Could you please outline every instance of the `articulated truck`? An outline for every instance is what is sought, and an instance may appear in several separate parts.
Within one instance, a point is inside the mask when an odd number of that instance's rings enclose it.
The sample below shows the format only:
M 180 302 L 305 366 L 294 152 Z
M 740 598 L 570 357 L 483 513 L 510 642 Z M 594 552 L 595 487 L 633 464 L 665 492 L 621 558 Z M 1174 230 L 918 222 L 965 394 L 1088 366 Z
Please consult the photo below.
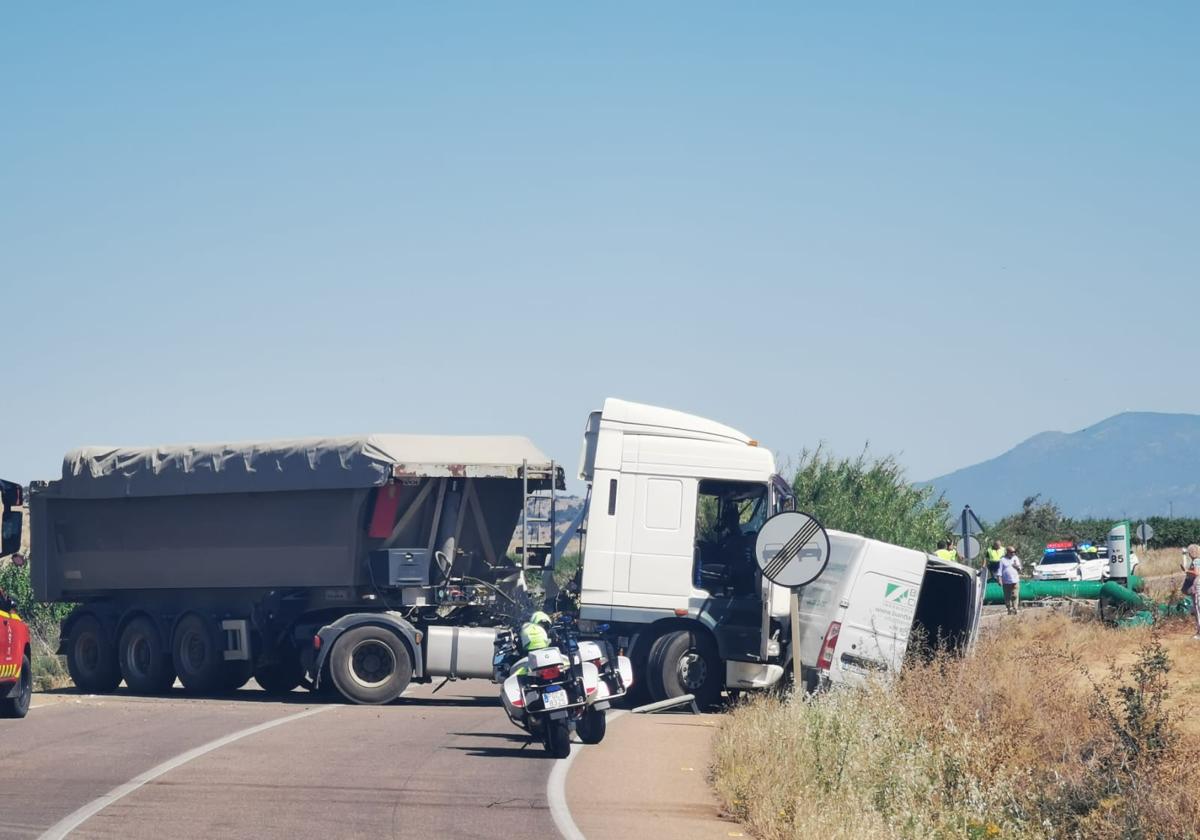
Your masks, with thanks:
M 87 448 L 67 454 L 60 479 L 31 488 L 31 569 L 38 598 L 78 604 L 62 626 L 62 648 L 77 686 L 92 693 L 113 690 L 122 680 L 134 692 L 161 692 L 178 678 L 186 690 L 205 693 L 240 686 L 253 677 L 268 691 L 331 687 L 353 703 L 384 703 L 399 697 L 408 684 L 440 678 L 491 678 L 494 634 L 533 607 L 524 580 L 553 568 L 556 555 L 555 498 L 566 487 L 563 469 L 524 438 L 375 435 L 365 437 L 151 448 Z M 735 429 L 679 412 L 609 398 L 586 422 L 579 473 L 589 490 L 578 526 L 583 548 L 577 595 L 581 630 L 609 638 L 630 657 L 652 700 L 692 694 L 708 705 L 725 689 L 766 688 L 784 679 L 790 659 L 789 592 L 764 581 L 754 562 L 754 536 L 769 515 L 795 506 L 770 452 Z M 972 570 L 917 552 L 834 531 L 830 563 L 822 577 L 805 588 L 800 631 L 804 682 L 835 681 L 898 665 L 916 627 L 930 637 L 969 646 L 979 619 L 980 580 Z M 515 558 L 507 552 L 514 530 L 520 533 Z

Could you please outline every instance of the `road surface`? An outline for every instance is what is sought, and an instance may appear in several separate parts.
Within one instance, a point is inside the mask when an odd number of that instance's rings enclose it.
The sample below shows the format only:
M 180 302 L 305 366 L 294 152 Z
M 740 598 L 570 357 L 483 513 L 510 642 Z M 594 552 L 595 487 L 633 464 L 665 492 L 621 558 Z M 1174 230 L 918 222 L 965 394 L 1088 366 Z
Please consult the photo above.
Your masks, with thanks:
M 531 745 L 505 718 L 491 683 L 468 681 L 449 684 L 435 695 L 429 686 L 414 687 L 403 701 L 382 708 L 317 703 L 301 689 L 282 703 L 251 687 L 223 699 L 191 699 L 179 689 L 165 697 L 55 695 L 36 695 L 30 715 L 23 721 L 0 720 L 4 770 L 0 780 L 0 838 L 35 838 L 74 825 L 71 838 L 291 838 L 300 837 L 491 838 L 558 837 L 546 801 L 547 779 L 554 764 L 538 745 Z

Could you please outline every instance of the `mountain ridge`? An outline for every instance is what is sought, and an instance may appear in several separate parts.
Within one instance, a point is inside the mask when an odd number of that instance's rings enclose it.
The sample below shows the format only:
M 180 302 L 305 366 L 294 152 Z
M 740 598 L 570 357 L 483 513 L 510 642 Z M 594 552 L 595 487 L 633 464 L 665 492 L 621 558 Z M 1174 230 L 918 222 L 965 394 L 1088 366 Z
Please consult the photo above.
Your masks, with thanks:
M 1119 413 L 1074 432 L 1048 431 L 1035 434 L 995 457 L 920 483 L 946 496 L 955 510 L 968 503 L 983 517 L 994 520 L 1020 510 L 1024 498 L 1037 495 L 1057 503 L 1066 515 L 1077 517 L 1140 517 L 1154 515 L 1200 516 L 1200 414 L 1130 411 Z

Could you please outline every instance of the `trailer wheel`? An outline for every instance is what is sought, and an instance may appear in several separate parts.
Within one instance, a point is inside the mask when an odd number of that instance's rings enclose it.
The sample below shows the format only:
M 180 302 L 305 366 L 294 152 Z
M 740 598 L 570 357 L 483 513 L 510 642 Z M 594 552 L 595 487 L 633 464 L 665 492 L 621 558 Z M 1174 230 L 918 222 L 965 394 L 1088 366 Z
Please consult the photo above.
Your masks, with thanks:
M 158 694 L 167 690 L 174 684 L 175 674 L 170 653 L 163 642 L 156 626 L 148 617 L 133 618 L 122 632 L 118 646 L 120 670 L 128 688 L 135 693 Z
M 279 651 L 277 660 L 260 666 L 255 672 L 254 677 L 262 689 L 271 694 L 283 694 L 290 693 L 302 683 L 304 678 L 304 668 L 293 651 Z
M 0 718 L 24 718 L 29 710 L 32 693 L 32 677 L 30 660 L 28 655 L 23 655 L 22 659 L 20 679 L 17 696 L 0 699 Z
M 329 655 L 329 671 L 332 681 L 340 693 L 350 702 L 360 704 L 382 704 L 396 699 L 408 685 L 412 674 L 412 662 L 405 645 L 395 633 L 383 627 L 368 625 L 351 628 L 339 635 Z
M 226 678 L 222 647 L 215 623 L 196 613 L 189 613 L 182 618 L 175 627 L 172 648 L 173 662 L 178 675 L 185 688 L 194 693 L 214 693 L 226 685 Z
M 68 670 L 75 685 L 80 691 L 91 693 L 107 693 L 115 689 L 122 679 L 117 659 L 116 649 L 100 621 L 94 615 L 86 614 L 72 622 L 67 657 Z
M 647 667 L 647 681 L 653 700 L 660 701 L 688 694 L 694 695 L 697 705 L 704 710 L 711 709 L 717 704 L 724 681 L 722 664 L 714 644 L 706 634 L 688 630 L 679 630 L 666 633 L 655 641 L 649 651 Z

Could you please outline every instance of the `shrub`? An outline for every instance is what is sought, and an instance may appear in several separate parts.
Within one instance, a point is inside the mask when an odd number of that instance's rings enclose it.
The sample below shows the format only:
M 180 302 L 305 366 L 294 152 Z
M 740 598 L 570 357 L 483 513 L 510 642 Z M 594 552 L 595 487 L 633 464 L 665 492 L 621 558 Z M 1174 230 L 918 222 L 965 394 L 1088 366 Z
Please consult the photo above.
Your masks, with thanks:
M 855 458 L 837 459 L 819 449 L 802 452 L 792 485 L 797 497 L 798 509 L 814 515 L 825 526 L 924 551 L 931 551 L 938 540 L 946 536 L 949 528 L 949 503 L 940 497 L 934 498 L 932 488 L 916 488 L 909 482 L 893 456 L 871 457 L 866 450 Z

